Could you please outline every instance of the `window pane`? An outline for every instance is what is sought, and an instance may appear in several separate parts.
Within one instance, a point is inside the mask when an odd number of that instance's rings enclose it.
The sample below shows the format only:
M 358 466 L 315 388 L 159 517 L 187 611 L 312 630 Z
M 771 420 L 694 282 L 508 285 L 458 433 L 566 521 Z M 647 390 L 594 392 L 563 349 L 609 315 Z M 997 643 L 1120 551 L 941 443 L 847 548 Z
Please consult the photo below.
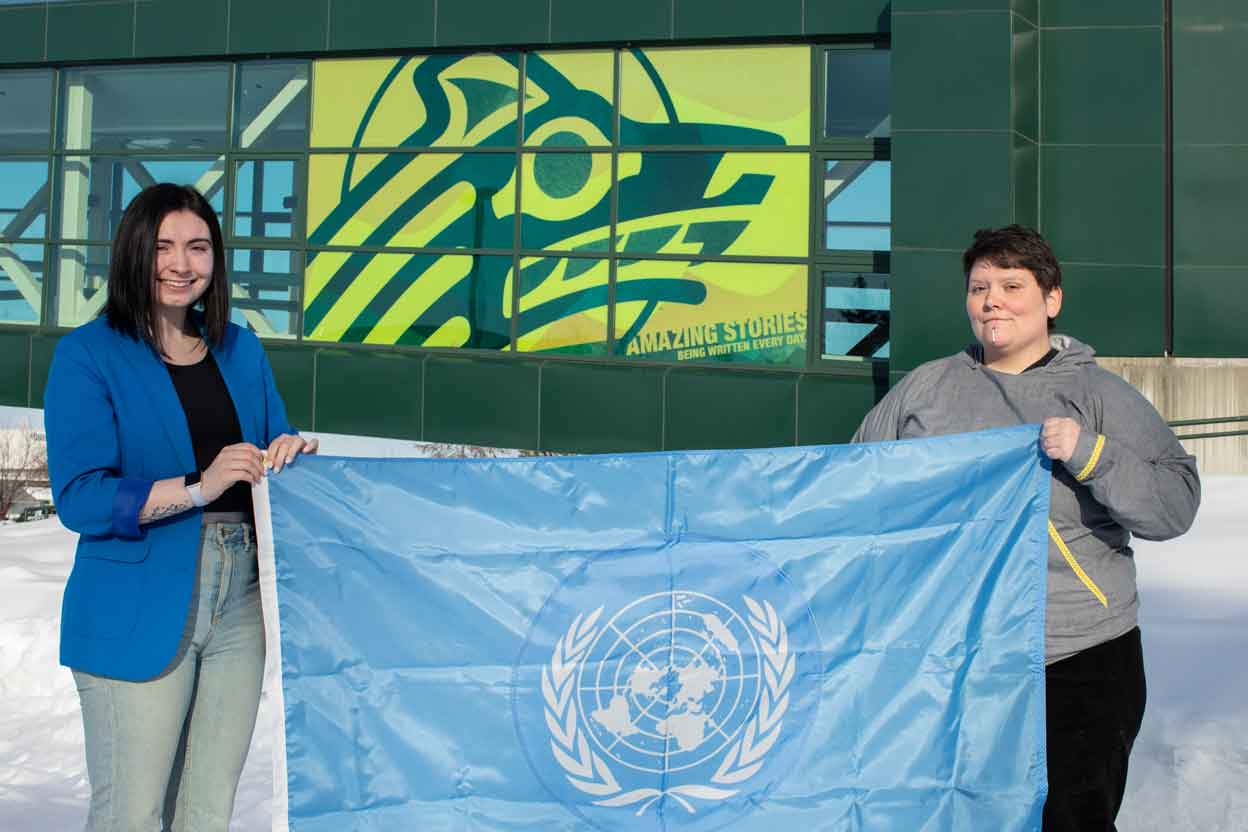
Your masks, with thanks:
M 523 155 L 521 194 L 522 220 L 521 232 L 522 246 L 531 249 L 580 250 L 606 252 L 609 246 L 611 169 L 610 153 L 527 153 Z
M 307 62 L 264 62 L 242 64 L 239 69 L 234 128 L 234 146 L 241 149 L 266 150 L 300 149 L 307 146 L 309 95 L 309 71 Z
M 890 135 L 890 52 L 886 50 L 838 50 L 825 51 L 826 69 L 825 137 L 885 137 Z
M 618 251 L 640 255 L 653 253 L 808 257 L 810 157 L 806 154 L 753 152 L 724 153 L 645 152 L 619 154 Z
M 811 137 L 810 48 L 805 46 L 628 49 L 621 53 L 620 143 L 627 145 L 808 145 Z
M 39 244 L 26 244 L 0 241 L 0 323 L 39 323 L 42 305 L 44 266 L 44 246 Z
M 48 175 L 48 163 L 45 158 L 31 160 L 13 159 L 0 161 L 0 241 L 44 237 L 48 235 L 46 224 L 49 200 Z
M 298 203 L 295 188 L 302 178 L 298 173 L 301 166 L 293 160 L 253 160 L 236 164 L 234 222 L 233 235 L 239 237 L 276 238 L 291 239 L 294 235 L 294 220 Z
M 519 86 L 518 53 L 445 54 L 376 59 L 337 59 L 317 61 L 314 66 L 311 145 L 326 148 L 358 148 L 456 146 L 513 146 L 517 143 Z
M 387 154 L 316 154 L 309 159 L 308 239 L 313 245 L 463 248 L 512 248 L 514 243 L 515 155 L 510 153 L 395 153 Z
M 549 145 L 551 136 L 571 132 L 589 146 L 603 146 L 612 144 L 614 109 L 614 56 L 612 52 L 532 52 L 526 57 L 525 108 L 524 127 L 526 145 Z
M 890 292 L 887 275 L 824 271 L 823 275 L 824 323 L 822 354 L 823 358 L 850 357 L 885 359 L 889 357 Z
M 75 327 L 95 317 L 104 306 L 107 296 L 106 288 L 110 254 L 109 245 L 60 245 L 54 250 L 53 267 L 56 275 L 55 282 L 54 313 L 56 325 L 67 327 Z
M 510 277 L 512 257 L 492 256 L 310 251 L 305 280 L 304 337 L 327 341 L 438 347 L 507 348 L 510 344 Z
M 61 103 L 61 142 L 65 149 L 124 150 L 193 150 L 224 151 L 226 144 L 226 121 L 229 81 L 229 66 L 212 64 L 188 64 L 159 66 L 101 67 L 65 71 Z
M 635 261 L 618 264 L 616 287 L 616 353 L 632 358 L 659 361 L 704 361 L 799 366 L 805 363 L 807 319 L 807 266 L 803 264 L 763 264 L 713 262 Z
M 52 92 L 52 72 L 47 70 L 20 70 L 0 72 L 0 150 L 42 150 L 50 147 Z
M 604 259 L 545 257 L 522 259 L 520 277 L 520 312 L 517 343 L 519 351 L 569 355 L 606 355 L 609 263 Z
M 832 161 L 825 162 L 824 183 L 825 230 L 824 246 L 830 250 L 873 250 L 886 251 L 891 249 L 891 161 Z
M 177 159 L 161 157 L 65 157 L 62 171 L 61 238 L 111 241 L 126 206 L 145 187 L 162 181 L 193 185 L 205 195 L 219 217 L 223 207 L 223 167 L 212 159 Z
M 255 249 L 231 249 L 228 254 L 231 289 L 231 317 L 234 323 L 249 328 L 262 338 L 294 338 L 296 329 L 302 282 L 301 253 L 287 250 Z

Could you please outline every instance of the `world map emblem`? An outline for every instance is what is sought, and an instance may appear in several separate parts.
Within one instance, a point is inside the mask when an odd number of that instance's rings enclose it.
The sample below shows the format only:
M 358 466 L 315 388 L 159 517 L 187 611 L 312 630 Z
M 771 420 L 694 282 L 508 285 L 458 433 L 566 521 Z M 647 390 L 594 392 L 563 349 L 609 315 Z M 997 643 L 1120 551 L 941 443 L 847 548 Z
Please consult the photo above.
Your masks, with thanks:
M 758 558 L 748 562 L 768 575 L 766 580 L 730 581 L 748 591 L 731 592 L 722 577 L 699 586 L 677 586 L 664 575 L 664 588 L 582 608 L 564 619 L 567 626 L 550 632 L 551 643 L 536 670 L 541 712 L 538 725 L 517 705 L 517 724 L 532 765 L 548 788 L 593 825 L 602 828 L 645 828 L 644 818 L 651 817 L 657 828 L 717 829 L 743 817 L 787 776 L 801 742 L 801 726 L 811 718 L 817 702 L 809 668 L 814 628 L 808 609 L 788 592 L 782 576 Z M 619 596 L 620 583 L 611 581 L 607 595 Z M 533 639 L 532 658 L 541 656 Z M 584 589 L 569 594 L 593 596 Z

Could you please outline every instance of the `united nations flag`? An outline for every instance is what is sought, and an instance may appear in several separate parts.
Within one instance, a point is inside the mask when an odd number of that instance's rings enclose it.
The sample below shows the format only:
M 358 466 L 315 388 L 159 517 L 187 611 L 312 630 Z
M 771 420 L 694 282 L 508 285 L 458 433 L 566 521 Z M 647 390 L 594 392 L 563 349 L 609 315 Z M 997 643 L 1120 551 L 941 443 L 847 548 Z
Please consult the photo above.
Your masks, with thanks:
M 258 506 L 266 626 L 283 707 L 275 764 L 275 829 L 308 830 L 832 830 L 1038 830 L 1046 788 L 1043 717 L 1043 631 L 1049 475 L 1034 425 L 927 440 L 862 446 L 487 460 L 360 460 L 309 458 L 267 483 Z

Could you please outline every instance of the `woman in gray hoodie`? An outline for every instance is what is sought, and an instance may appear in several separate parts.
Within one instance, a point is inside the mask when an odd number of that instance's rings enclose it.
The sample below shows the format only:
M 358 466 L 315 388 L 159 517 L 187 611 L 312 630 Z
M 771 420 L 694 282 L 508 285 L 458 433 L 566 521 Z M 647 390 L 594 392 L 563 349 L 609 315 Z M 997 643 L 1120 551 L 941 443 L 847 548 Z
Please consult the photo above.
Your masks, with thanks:
M 960 353 L 919 366 L 891 390 L 865 418 L 853 441 L 882 441 L 963 432 L 1027 423 L 1041 423 L 1041 449 L 1053 461 L 1046 624 L 1046 703 L 1049 792 L 1044 812 L 1044 832 L 1111 831 L 1124 794 L 1129 754 L 1141 723 L 1145 702 L 1145 680 L 1137 617 L 1138 602 L 1130 535 L 1152 540 L 1172 539 L 1189 529 L 1199 504 L 1200 486 L 1195 462 L 1149 402 L 1121 378 L 1097 366 L 1092 348 L 1070 337 L 1050 334 L 1063 302 L 1060 265 L 1047 243 L 1033 230 L 1015 225 L 978 231 L 962 259 L 966 278 L 966 310 L 976 342 Z

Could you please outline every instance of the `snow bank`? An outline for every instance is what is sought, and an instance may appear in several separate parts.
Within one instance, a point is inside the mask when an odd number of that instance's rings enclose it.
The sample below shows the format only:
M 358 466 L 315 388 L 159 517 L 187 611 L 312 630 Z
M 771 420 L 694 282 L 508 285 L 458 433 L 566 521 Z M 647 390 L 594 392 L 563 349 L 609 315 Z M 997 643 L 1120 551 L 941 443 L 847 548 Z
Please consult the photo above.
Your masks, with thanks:
M 1244 557 L 1248 523 L 1248 476 L 1207 479 L 1204 503 L 1195 528 L 1180 540 L 1162 544 L 1140 542 L 1137 550 L 1149 692 L 1148 713 L 1132 759 L 1131 781 L 1118 828 L 1124 832 L 1238 832 L 1248 828 L 1248 604 L 1248 558 Z M 0 525 L 0 703 L 0 830 L 80 831 L 89 793 L 82 752 L 82 731 L 71 674 L 56 663 L 60 592 L 71 562 L 75 537 L 54 518 L 30 523 Z M 239 832 L 267 832 L 269 825 L 270 763 L 272 711 L 267 695 L 261 705 L 260 722 L 239 791 L 233 828 Z M 357 451 L 420 456 L 408 445 L 358 447 L 325 435 L 321 446 L 327 454 Z

